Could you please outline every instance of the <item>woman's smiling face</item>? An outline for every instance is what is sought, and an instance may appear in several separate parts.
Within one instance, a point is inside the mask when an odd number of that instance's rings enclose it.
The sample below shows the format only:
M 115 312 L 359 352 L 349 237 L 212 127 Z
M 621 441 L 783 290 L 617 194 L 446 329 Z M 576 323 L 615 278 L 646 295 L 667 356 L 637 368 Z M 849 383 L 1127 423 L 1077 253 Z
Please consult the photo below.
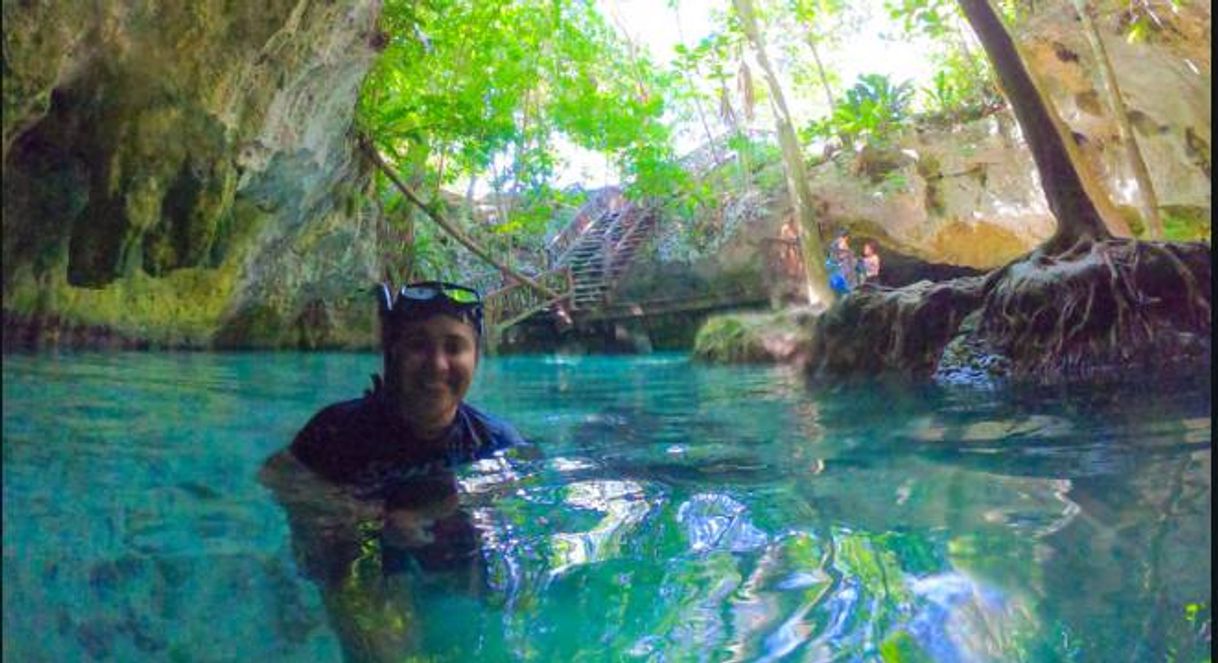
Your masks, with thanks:
M 404 324 L 389 348 L 385 382 L 389 398 L 396 411 L 403 416 L 417 434 L 426 439 L 437 435 L 452 422 L 458 407 L 471 385 L 478 359 L 477 334 L 469 324 L 448 315 L 434 315 L 421 321 Z

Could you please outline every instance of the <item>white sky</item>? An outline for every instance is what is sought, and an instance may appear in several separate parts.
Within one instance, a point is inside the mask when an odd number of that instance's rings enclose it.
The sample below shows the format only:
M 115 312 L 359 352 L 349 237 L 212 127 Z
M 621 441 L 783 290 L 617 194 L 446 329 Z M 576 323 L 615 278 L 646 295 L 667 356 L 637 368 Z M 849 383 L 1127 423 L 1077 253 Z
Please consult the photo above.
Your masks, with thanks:
M 841 49 L 839 69 L 844 81 L 852 81 L 859 73 L 886 73 L 894 80 L 926 78 L 931 72 L 922 49 L 914 43 L 889 41 L 881 38 L 881 33 L 896 33 L 898 26 L 887 17 L 881 0 L 855 0 L 855 6 L 870 15 L 871 21 Z M 667 63 L 671 58 L 674 46 L 678 41 L 675 16 L 665 0 L 597 0 L 597 5 L 605 16 L 618 16 L 629 34 L 639 42 L 647 44 L 657 61 Z M 715 30 L 711 11 L 724 12 L 731 5 L 730 0 L 682 0 L 679 5 L 682 30 L 686 44 L 692 45 Z
M 840 75 L 837 93 L 851 86 L 859 73 L 885 73 L 895 84 L 911 78 L 918 88 L 928 82 L 933 70 L 926 56 L 926 45 L 883 38 L 883 34 L 898 34 L 897 26 L 888 18 L 880 0 L 857 0 L 856 5 L 869 15 L 868 22 L 836 50 L 821 53 L 828 67 Z M 657 65 L 668 65 L 674 54 L 674 47 L 679 43 L 676 14 L 670 9 L 668 0 L 596 0 L 597 9 L 621 32 L 622 28 L 638 46 L 646 48 Z M 561 187 L 581 183 L 590 188 L 616 183 L 618 175 L 605 157 L 576 147 L 559 138 L 559 157 L 567 166 L 559 168 L 556 184 Z M 730 6 L 731 0 L 680 0 L 680 26 L 685 45 L 692 46 L 715 30 L 715 12 L 722 13 Z M 787 75 L 781 82 L 789 105 L 797 123 L 801 124 L 824 112 L 823 92 L 809 85 L 796 87 Z M 678 136 L 677 147 L 679 154 L 698 146 L 694 136 L 704 135 L 700 128 L 689 127 L 690 139 Z M 772 46 L 776 40 L 797 35 L 767 34 L 769 56 L 781 70 L 780 50 Z M 772 120 L 767 108 L 759 103 L 757 128 L 772 129 Z M 480 182 L 477 189 L 480 197 L 488 192 L 490 186 Z M 756 83 L 761 84 L 762 75 L 756 66 L 752 65 Z M 810 60 L 810 50 L 800 56 Z

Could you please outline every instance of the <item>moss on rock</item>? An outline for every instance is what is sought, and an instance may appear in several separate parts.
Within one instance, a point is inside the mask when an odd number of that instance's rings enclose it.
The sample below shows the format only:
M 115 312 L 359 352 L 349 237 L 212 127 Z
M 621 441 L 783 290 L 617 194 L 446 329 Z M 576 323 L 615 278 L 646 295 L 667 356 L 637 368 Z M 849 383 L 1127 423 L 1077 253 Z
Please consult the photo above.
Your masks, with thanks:
M 810 343 L 810 322 L 817 312 L 806 308 L 793 308 L 771 313 L 737 313 L 712 316 L 700 327 L 694 342 L 693 356 L 702 360 L 725 363 L 800 363 L 806 359 Z
M 337 301 L 314 299 L 297 310 L 284 310 L 281 306 L 265 303 L 255 302 L 230 314 L 214 335 L 213 346 L 222 349 L 266 349 L 289 348 L 311 350 L 366 350 L 376 347 L 377 333 L 374 304 L 372 298 L 354 297 Z
M 1162 219 L 1164 228 L 1164 239 L 1175 241 L 1190 241 L 1211 242 L 1211 211 L 1207 208 L 1188 205 L 1168 205 L 1161 208 Z
M 71 3 L 6 3 L 4 7 L 4 309 L 6 325 L 33 344 L 131 338 L 153 345 L 205 347 L 224 329 L 247 328 L 257 339 L 228 339 L 234 346 L 269 340 L 275 346 L 329 346 L 371 341 L 369 326 L 343 312 L 347 287 L 375 270 L 372 224 L 351 223 L 362 213 L 349 204 L 349 191 L 368 179 L 348 135 L 359 84 L 376 51 L 367 39 L 381 5 L 372 0 L 308 3 L 274 0 L 256 5 L 210 1 L 140 5 L 104 0 L 82 12 Z M 331 328 L 301 336 L 297 327 L 300 320 L 319 321 Z M 318 316 L 313 300 L 326 298 Z
M 154 278 L 137 271 L 129 277 L 116 280 L 101 288 L 82 288 L 71 286 L 63 276 L 53 274 L 37 280 L 28 268 L 13 279 L 6 294 L 5 310 L 23 319 L 40 321 L 37 325 L 47 332 L 36 344 L 46 342 L 57 334 L 57 329 L 77 324 L 106 329 L 116 335 L 144 340 L 151 344 L 169 347 L 208 347 L 228 306 L 238 278 L 238 269 L 233 263 L 217 269 L 194 268 L 177 270 L 161 278 Z M 58 321 L 47 325 L 47 320 Z

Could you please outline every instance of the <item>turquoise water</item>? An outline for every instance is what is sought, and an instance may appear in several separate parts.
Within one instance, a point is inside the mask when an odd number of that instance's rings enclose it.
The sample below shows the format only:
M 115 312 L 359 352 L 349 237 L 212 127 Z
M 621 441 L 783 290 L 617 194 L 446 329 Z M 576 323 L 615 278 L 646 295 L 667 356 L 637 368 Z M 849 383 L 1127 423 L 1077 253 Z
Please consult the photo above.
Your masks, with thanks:
M 257 479 L 258 469 L 322 404 L 359 395 L 379 361 L 371 354 L 143 354 L 6 355 L 3 372 L 3 660 L 341 661 L 340 623 L 400 634 L 421 660 L 654 661 L 790 660 L 1087 661 L 1203 660 L 1211 653 L 1211 399 L 1209 382 L 1155 388 L 970 392 L 877 385 L 811 393 L 796 375 L 783 369 L 704 367 L 679 357 L 497 357 L 484 362 L 469 400 L 514 422 L 542 454 L 485 462 L 461 473 L 461 511 L 479 534 L 473 568 L 383 574 L 375 535 L 364 545 L 360 579 L 335 601 L 300 574 L 285 513 Z

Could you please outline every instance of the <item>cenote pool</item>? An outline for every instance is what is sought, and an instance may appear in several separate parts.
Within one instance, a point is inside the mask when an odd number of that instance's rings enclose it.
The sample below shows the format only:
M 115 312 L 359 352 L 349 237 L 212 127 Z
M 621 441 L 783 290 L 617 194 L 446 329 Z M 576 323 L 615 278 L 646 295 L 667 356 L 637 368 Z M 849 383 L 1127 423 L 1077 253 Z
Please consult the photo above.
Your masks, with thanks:
M 403 635 L 404 660 L 515 661 L 931 660 L 936 661 L 1198 661 L 1211 656 L 1211 391 L 1209 381 L 1169 387 L 966 391 L 875 385 L 811 392 L 787 369 L 706 367 L 674 354 L 639 357 L 509 357 L 484 360 L 470 401 L 514 422 L 541 452 L 480 463 L 459 473 L 461 511 L 475 531 L 474 570 L 414 567 L 387 575 L 377 533 L 369 529 L 353 579 L 328 598 L 303 574 L 284 511 L 258 479 L 259 468 L 321 405 L 361 394 L 380 359 L 373 354 L 115 354 L 5 355 L 3 374 L 3 653 L 5 661 L 340 661 L 342 623 Z

